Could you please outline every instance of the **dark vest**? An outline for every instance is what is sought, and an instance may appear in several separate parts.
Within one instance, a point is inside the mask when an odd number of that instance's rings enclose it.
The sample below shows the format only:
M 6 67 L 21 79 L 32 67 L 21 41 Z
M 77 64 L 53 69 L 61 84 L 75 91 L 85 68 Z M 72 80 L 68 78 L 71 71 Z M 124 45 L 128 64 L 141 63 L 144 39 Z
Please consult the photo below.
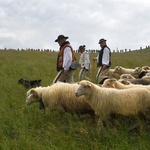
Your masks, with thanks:
M 102 60 L 104 49 L 107 48 L 109 49 L 110 59 L 109 58 L 109 63 L 108 67 L 112 66 L 111 65 L 111 50 L 110 49 L 107 45 L 105 46 L 100 50 L 98 60 L 99 58 L 97 66 L 99 67 L 102 66 Z

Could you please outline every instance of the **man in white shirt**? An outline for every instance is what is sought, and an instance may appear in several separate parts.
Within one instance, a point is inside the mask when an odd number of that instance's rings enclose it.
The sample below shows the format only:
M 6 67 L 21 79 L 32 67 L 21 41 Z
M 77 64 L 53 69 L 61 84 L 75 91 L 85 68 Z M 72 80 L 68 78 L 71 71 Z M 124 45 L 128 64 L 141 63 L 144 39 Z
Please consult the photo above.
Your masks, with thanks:
M 85 49 L 85 45 L 81 45 L 81 47 L 80 45 L 78 51 L 81 52 L 80 59 L 79 58 L 79 63 L 81 67 L 81 69 L 79 73 L 79 79 L 80 81 L 84 79 L 89 80 L 91 79 L 86 76 L 88 74 L 89 76 L 90 72 L 90 63 L 89 54 Z
M 109 47 L 107 46 L 106 41 L 105 39 L 100 39 L 98 44 L 100 44 L 101 49 L 97 58 L 96 57 L 97 61 L 97 66 L 101 68 L 98 69 L 98 72 L 96 76 L 97 82 L 97 83 L 101 83 L 100 82 L 104 77 L 105 75 L 106 77 L 107 72 L 108 72 L 111 65 L 111 51 Z
M 72 83 L 74 82 L 73 73 L 75 72 L 72 70 L 70 70 L 71 63 L 76 60 L 75 59 L 75 58 L 72 46 L 70 44 L 68 41 L 65 41 L 69 38 L 63 35 L 59 35 L 57 39 L 55 41 L 56 43 L 57 41 L 60 47 L 59 54 L 58 52 L 57 65 L 57 69 L 58 73 L 53 82 L 54 83 L 56 83 L 58 81 Z

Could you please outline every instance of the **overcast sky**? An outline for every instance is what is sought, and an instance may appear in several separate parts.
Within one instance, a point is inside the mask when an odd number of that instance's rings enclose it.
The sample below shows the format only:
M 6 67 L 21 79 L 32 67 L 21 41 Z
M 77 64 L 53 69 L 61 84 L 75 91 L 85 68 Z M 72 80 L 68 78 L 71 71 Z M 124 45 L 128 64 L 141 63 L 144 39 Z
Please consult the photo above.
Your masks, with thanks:
M 87 49 L 100 49 L 98 42 L 101 37 L 107 39 L 107 44 L 112 50 L 121 49 L 138 49 L 145 46 L 150 45 L 150 0 L 0 0 L 0 48 L 18 48 L 51 49 L 58 50 L 59 48 L 58 43 L 54 42 L 58 35 L 63 34 L 69 37 L 68 41 L 69 40 L 74 49 L 78 49 L 79 46 L 85 44 Z

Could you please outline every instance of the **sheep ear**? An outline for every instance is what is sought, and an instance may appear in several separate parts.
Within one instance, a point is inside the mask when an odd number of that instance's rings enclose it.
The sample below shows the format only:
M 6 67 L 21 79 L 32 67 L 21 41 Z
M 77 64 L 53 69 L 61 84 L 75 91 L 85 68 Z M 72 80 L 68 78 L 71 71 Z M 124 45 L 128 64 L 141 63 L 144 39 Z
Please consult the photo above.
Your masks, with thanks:
M 31 89 L 30 93 L 36 98 L 38 98 L 38 96 L 37 92 L 33 89 Z
M 89 83 L 87 83 L 87 87 L 91 87 L 91 84 Z
M 116 88 L 115 83 L 113 83 L 112 86 L 114 88 Z
M 116 80 L 116 79 L 112 77 L 110 80 L 111 80 L 111 82 L 117 81 Z
M 89 84 L 88 87 L 91 87 L 91 84 Z

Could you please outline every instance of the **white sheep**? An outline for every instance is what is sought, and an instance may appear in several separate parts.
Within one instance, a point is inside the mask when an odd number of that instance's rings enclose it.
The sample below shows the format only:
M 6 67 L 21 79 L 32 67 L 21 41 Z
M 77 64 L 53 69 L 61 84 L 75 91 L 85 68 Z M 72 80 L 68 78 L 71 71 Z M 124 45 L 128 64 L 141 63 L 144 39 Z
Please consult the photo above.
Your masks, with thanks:
M 30 89 L 27 93 L 26 104 L 30 104 L 34 102 L 40 102 L 42 101 L 44 107 L 46 107 L 50 109 L 51 110 L 55 110 L 59 112 L 68 112 L 72 114 L 77 113 L 78 115 L 83 114 L 89 114 L 92 116 L 94 116 L 94 112 L 88 103 L 83 96 L 78 99 L 74 94 L 74 91 L 78 88 L 78 84 L 63 83 L 59 82 L 47 87 L 39 87 Z
M 149 79 L 150 81 L 150 73 L 147 73 L 146 75 L 141 78 L 143 79 Z
M 118 79 L 120 78 L 120 75 L 118 73 L 114 73 L 114 69 L 109 69 L 109 70 L 106 74 L 106 76 L 112 77 Z
M 106 79 L 103 84 L 102 87 L 112 88 L 121 89 L 136 88 L 145 88 L 149 90 L 150 90 L 150 84 L 149 86 L 147 85 L 148 86 L 144 85 L 136 85 L 131 83 L 127 85 L 124 85 L 124 84 L 120 82 L 115 79 Z
M 120 79 L 137 79 L 134 77 L 130 74 L 122 74 L 120 77 Z
M 131 74 L 132 75 L 134 71 L 134 69 L 131 69 L 125 68 L 121 66 L 116 66 L 114 69 L 114 73 L 118 73 L 119 75 L 126 74 Z
M 141 71 L 145 70 L 140 67 L 136 67 L 133 72 L 133 76 L 134 75 L 138 77 Z
M 150 85 L 150 80 L 148 79 L 144 79 L 140 78 L 142 79 L 119 79 L 118 81 L 126 85 L 131 84 L 129 83 L 135 84 L 148 85 Z
M 150 70 L 150 66 L 143 66 L 142 69 L 145 70 Z
M 136 78 L 141 78 L 148 72 L 150 72 L 150 69 L 149 71 L 148 66 L 143 66 L 145 67 L 136 67 L 134 70 L 133 75 L 136 76 L 138 77 Z
M 89 103 L 95 112 L 97 114 L 104 119 L 106 119 L 111 113 L 115 114 L 119 114 L 125 116 L 137 116 L 139 112 L 143 112 L 147 111 L 150 107 L 150 91 L 144 88 L 133 88 L 121 90 L 116 89 L 99 87 L 98 85 L 91 83 L 93 82 L 83 80 L 79 82 L 79 88 L 76 90 L 75 95 L 78 97 L 84 95 L 86 99 Z

